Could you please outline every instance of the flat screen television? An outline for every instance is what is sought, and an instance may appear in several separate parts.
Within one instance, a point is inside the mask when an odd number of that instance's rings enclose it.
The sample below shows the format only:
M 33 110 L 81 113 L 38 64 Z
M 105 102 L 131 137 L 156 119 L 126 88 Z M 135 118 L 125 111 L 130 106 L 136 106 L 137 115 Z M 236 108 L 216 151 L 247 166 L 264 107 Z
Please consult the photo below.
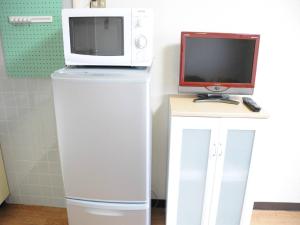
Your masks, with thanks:
M 252 95 L 254 89 L 257 63 L 260 35 L 244 34 L 214 33 L 198 32 L 182 32 L 181 37 L 180 77 L 179 82 L 179 92 L 183 93 L 226 94 L 237 94 Z

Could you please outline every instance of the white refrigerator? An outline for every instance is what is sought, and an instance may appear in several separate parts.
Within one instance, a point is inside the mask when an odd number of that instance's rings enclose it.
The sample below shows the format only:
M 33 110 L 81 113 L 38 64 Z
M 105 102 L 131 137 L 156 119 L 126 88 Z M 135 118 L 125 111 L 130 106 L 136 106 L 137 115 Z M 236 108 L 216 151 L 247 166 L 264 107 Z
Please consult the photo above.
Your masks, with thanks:
M 151 140 L 151 117 L 149 101 L 149 71 L 140 69 L 101 69 L 65 68 L 52 73 L 52 80 L 58 139 L 69 222 L 69 225 L 150 225 Z

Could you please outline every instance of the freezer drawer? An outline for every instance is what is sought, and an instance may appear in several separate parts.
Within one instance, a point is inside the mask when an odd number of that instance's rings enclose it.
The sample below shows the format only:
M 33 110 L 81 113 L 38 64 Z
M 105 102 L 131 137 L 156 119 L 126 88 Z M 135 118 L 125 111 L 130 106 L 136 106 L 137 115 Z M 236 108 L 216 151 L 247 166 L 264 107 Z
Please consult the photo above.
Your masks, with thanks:
M 150 145 L 151 141 L 149 95 L 149 80 L 142 74 L 138 76 L 116 75 L 84 75 L 70 74 L 66 76 L 53 76 L 53 86 L 59 146 L 66 197 L 75 199 L 111 202 L 130 202 L 135 203 L 148 201 L 150 194 Z
M 69 225 L 150 225 L 149 209 L 148 205 L 144 204 L 119 204 L 101 203 L 84 201 L 74 200 L 67 200 L 67 205 Z

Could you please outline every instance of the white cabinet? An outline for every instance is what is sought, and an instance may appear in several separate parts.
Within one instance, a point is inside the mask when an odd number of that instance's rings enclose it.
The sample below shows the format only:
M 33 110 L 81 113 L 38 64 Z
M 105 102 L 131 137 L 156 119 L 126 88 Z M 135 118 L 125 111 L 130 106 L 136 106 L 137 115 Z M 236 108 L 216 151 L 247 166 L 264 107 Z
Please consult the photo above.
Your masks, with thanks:
M 250 221 L 253 204 L 251 192 L 252 172 L 251 167 L 251 163 L 254 153 L 255 136 L 259 134 L 259 127 L 263 118 L 267 118 L 267 115 L 263 113 L 254 114 L 246 109 L 241 103 L 239 106 L 225 105 L 221 103 L 192 103 L 192 98 L 188 97 L 172 97 L 170 100 L 171 105 L 170 112 L 170 141 L 168 187 L 167 212 L 167 225 L 248 225 Z
M 0 150 L 0 204 L 2 204 L 2 203 L 8 196 L 9 192 L 7 182 L 6 176 L 4 168 L 4 166 L 1 153 L 1 148 Z

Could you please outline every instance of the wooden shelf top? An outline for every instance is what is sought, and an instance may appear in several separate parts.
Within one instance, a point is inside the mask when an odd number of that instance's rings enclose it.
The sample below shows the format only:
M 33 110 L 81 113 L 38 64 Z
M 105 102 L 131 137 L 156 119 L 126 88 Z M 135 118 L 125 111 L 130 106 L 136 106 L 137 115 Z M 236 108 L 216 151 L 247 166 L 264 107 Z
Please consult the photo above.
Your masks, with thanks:
M 259 112 L 253 112 L 248 109 L 242 102 L 241 97 L 232 97 L 236 100 L 240 100 L 240 104 L 236 105 L 231 104 L 208 102 L 202 102 L 194 103 L 193 100 L 196 96 L 179 95 L 175 95 L 170 97 L 170 106 L 171 116 L 195 117 L 208 117 L 231 118 L 246 118 L 261 119 L 265 119 L 269 117 L 268 113 L 264 112 L 263 109 Z

